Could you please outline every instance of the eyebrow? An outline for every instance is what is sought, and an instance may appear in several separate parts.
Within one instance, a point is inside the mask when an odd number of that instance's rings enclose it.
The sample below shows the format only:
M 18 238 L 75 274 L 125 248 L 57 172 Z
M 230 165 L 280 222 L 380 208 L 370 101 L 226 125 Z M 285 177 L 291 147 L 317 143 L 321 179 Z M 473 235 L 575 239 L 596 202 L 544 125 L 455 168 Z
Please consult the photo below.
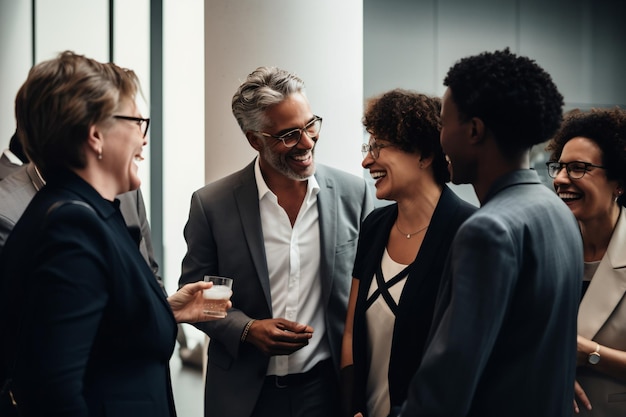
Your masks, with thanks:
M 281 136 L 290 132 L 296 130 L 300 129 L 300 127 L 292 127 L 290 128 L 284 129 L 273 135 L 277 136 Z M 317 116 L 313 115 L 310 120 L 305 123 L 305 127 L 306 126 L 314 120 L 317 118 L 315 117 Z

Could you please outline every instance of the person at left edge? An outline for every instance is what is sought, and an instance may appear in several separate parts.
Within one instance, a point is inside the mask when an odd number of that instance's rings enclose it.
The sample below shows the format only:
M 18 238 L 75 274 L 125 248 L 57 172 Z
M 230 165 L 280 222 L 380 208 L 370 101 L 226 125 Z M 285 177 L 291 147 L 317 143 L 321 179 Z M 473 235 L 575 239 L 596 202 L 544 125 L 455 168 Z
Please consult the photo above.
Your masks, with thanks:
M 28 155 L 46 179 L 46 185 L 35 195 L 10 235 L 0 256 L 0 334 L 4 335 L 0 348 L 0 373 L 3 381 L 12 376 L 11 390 L 20 416 L 33 417 L 145 416 L 174 417 L 175 411 L 169 373 L 169 360 L 174 348 L 178 322 L 193 322 L 207 319 L 202 310 L 202 290 L 211 286 L 204 282 L 188 285 L 166 299 L 125 224 L 114 196 L 140 187 L 136 161 L 141 160 L 149 121 L 140 115 L 136 105 L 139 82 L 134 72 L 111 63 L 105 64 L 68 51 L 33 67 L 17 95 L 15 105 L 18 131 Z
M 31 163 L 23 150 L 16 131 L 10 140 L 9 148 L 5 150 L 0 158 L 0 253 L 13 227 L 36 192 L 43 187 L 45 181 L 38 169 Z M 115 197 L 120 201 L 120 210 L 129 229 L 137 236 L 140 252 L 152 270 L 161 287 L 165 291 L 163 280 L 159 274 L 159 266 L 154 256 L 150 226 L 148 222 L 143 196 L 140 187 L 138 189 L 123 193 Z M 186 335 L 182 324 L 179 323 L 177 340 L 180 344 L 179 353 L 183 364 L 198 367 L 202 362 L 196 353 L 201 344 L 192 349 L 188 348 Z
M 0 181 L 21 167 L 26 159 L 24 154 L 16 131 L 11 137 L 8 148 L 4 150 L 0 156 Z
M 372 193 L 363 179 L 314 162 L 314 149 L 319 140 L 322 119 L 313 113 L 304 91 L 304 82 L 293 73 L 274 67 L 260 67 L 249 75 L 234 94 L 232 109 L 244 135 L 258 156 L 244 168 L 195 192 L 191 199 L 190 215 L 184 231 L 188 249 L 183 261 L 180 284 L 202 280 L 207 273 L 233 277 L 233 308 L 224 320 L 196 325 L 210 337 L 205 402 L 205 417 L 319 416 L 330 417 L 339 413 L 338 372 L 342 337 L 351 276 L 360 224 L 372 208 Z

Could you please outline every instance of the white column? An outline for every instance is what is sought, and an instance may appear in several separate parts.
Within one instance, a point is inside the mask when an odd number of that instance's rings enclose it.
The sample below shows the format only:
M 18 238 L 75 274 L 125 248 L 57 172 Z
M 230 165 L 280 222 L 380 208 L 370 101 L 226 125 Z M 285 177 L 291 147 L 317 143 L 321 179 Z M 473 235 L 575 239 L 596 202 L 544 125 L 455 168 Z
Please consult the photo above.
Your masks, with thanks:
M 0 55 L 0 103 L 0 153 L 8 147 L 9 141 L 16 128 L 14 106 L 15 97 L 20 87 L 25 80 L 32 63 L 31 56 L 32 33 L 31 14 L 32 9 L 31 2 L 26 0 L 9 1 L 1 0 L 0 5 Z
M 168 292 L 174 292 L 178 286 L 178 279 L 181 273 L 181 263 L 186 251 L 186 246 L 183 236 L 183 229 L 188 217 L 191 194 L 197 189 L 204 185 L 204 88 L 203 3 L 196 0 L 163 0 L 163 78 L 163 234 L 164 265 L 163 274 Z

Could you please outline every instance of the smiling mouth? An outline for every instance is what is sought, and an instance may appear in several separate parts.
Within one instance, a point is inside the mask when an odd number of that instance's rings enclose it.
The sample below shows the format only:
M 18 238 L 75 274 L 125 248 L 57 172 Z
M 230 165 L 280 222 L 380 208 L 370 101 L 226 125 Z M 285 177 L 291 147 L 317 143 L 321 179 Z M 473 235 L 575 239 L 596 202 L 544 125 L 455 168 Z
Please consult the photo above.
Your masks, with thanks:
M 377 180 L 386 176 L 387 175 L 385 171 L 371 171 L 370 173 L 371 177 L 375 180 Z
M 568 202 L 575 201 L 581 199 L 582 197 L 581 195 L 577 193 L 565 192 L 559 192 L 558 195 L 563 201 L 567 203 Z
M 290 158 L 297 162 L 303 163 L 308 161 L 312 159 L 312 152 L 310 151 L 305 152 L 307 153 L 299 154 L 294 154 L 290 155 Z
M 144 157 L 141 155 L 136 155 L 134 158 L 134 159 L 136 162 L 140 162 L 144 160 Z

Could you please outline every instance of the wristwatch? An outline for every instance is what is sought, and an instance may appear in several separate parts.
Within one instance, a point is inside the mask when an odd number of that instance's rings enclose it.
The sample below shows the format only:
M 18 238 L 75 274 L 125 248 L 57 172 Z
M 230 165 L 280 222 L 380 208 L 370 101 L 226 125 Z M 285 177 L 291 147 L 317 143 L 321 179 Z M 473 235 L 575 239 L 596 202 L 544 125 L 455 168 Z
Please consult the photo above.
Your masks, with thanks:
M 595 365 L 599 363 L 601 358 L 599 351 L 600 351 L 600 346 L 597 342 L 596 344 L 596 348 L 594 352 L 591 352 L 588 356 L 588 363 L 592 365 Z

